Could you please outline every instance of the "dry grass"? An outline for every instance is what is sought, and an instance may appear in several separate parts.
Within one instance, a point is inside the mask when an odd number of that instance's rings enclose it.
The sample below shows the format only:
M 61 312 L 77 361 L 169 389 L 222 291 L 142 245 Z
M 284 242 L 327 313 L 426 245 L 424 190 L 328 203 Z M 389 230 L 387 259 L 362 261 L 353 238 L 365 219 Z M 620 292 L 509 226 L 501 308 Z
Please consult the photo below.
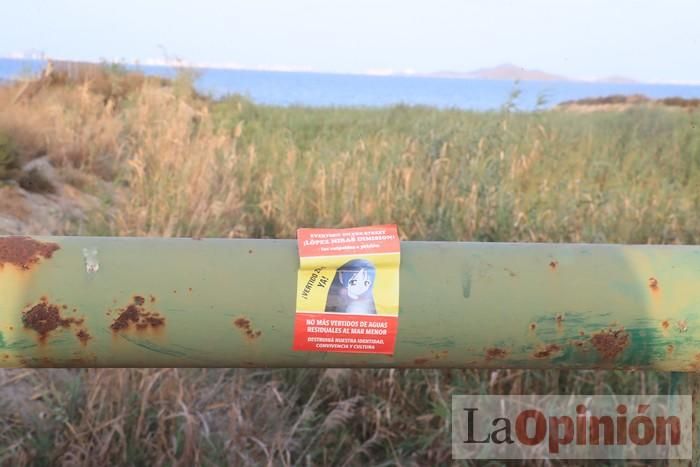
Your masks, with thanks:
M 90 93 L 86 85 L 66 87 L 47 87 L 31 98 L 15 99 L 21 92 L 21 85 L 0 87 L 0 130 L 11 136 L 23 162 L 48 154 L 58 164 L 69 165 L 86 170 L 98 172 L 107 177 L 115 161 L 111 159 L 113 149 L 117 147 L 121 124 L 115 114 L 111 101 L 105 105 L 100 96 Z
M 109 228 L 121 234 L 170 236 L 206 235 L 216 231 L 220 232 L 241 216 L 240 186 L 230 178 L 237 165 L 236 140 L 223 131 L 217 131 L 207 108 L 178 99 L 171 93 L 162 89 L 145 88 L 131 103 L 131 107 L 124 111 L 127 139 L 118 157 L 126 170 L 120 174 L 126 185 L 126 195 L 119 207 L 119 213 Z
M 434 240 L 659 243 L 697 243 L 700 237 L 700 141 L 696 114 L 643 108 L 616 114 L 590 114 L 438 111 L 430 108 L 348 109 L 273 108 L 258 106 L 237 97 L 214 103 L 198 96 L 180 82 L 177 87 L 146 79 L 124 78 L 120 70 L 60 75 L 27 92 L 18 85 L 0 87 L 0 131 L 12 136 L 24 160 L 46 153 L 82 186 L 94 175 L 113 183 L 114 191 L 102 201 L 111 209 L 93 215 L 90 233 L 120 235 L 293 237 L 298 226 L 342 226 L 397 222 L 404 238 Z M 7 464 L 236 465 L 426 465 L 450 463 L 449 403 L 452 393 L 668 393 L 669 375 L 633 372 L 361 370 L 162 370 L 5 371 L 0 374 L 4 418 L 0 425 L 0 460 Z
M 96 221 L 96 232 L 121 235 L 294 237 L 298 225 L 344 226 L 397 221 L 405 238 L 451 240 L 658 243 L 697 243 L 700 223 L 700 145 L 697 114 L 639 107 L 620 114 L 583 115 L 552 112 L 522 114 L 510 112 L 476 113 L 397 106 L 389 109 L 321 109 L 261 107 L 236 97 L 215 103 L 181 90 L 143 79 L 115 98 L 93 90 L 91 81 L 50 81 L 35 92 L 16 101 L 19 85 L 0 87 L 0 132 L 11 135 L 25 160 L 45 151 L 58 164 L 114 181 L 119 188 L 110 201 L 118 215 Z
M 517 394 L 525 391 L 543 393 L 627 393 L 630 389 L 661 394 L 669 392 L 669 377 L 636 373 L 581 371 L 577 372 L 501 370 L 492 371 L 434 370 L 190 370 L 175 369 L 103 370 L 6 370 L 0 373 L 1 408 L 5 414 L 0 429 L 0 463 L 11 465 L 42 464 L 91 465 L 365 465 L 369 463 L 391 465 L 437 465 L 450 463 L 449 406 L 452 394 L 476 393 Z M 595 462 L 577 465 L 602 465 Z

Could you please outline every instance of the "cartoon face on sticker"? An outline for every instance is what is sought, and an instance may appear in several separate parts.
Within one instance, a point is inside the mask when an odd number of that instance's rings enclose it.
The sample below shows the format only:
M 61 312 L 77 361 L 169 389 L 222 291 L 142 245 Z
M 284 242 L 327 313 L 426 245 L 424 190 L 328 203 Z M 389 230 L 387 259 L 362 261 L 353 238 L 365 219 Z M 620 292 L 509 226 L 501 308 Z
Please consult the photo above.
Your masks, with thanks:
M 343 264 L 336 272 L 328 294 L 325 311 L 330 312 L 358 314 L 377 314 L 373 294 L 373 288 L 376 276 L 376 270 L 374 264 L 365 259 L 353 259 Z

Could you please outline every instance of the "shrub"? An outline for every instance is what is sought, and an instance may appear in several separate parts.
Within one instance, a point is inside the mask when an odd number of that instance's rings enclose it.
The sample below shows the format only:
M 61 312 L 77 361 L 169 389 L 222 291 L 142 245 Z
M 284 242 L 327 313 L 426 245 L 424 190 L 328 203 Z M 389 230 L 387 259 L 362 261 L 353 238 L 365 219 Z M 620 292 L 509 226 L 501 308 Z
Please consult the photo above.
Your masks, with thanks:
M 0 180 L 12 178 L 19 166 L 19 156 L 15 145 L 9 136 L 3 133 L 0 133 Z

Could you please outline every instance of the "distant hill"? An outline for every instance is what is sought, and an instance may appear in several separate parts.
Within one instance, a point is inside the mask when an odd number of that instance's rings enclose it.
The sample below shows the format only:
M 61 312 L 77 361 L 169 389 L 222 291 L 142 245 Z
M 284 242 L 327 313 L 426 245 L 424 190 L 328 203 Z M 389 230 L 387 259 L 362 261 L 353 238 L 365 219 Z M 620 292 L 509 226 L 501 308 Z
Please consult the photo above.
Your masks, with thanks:
M 511 64 L 504 64 L 493 67 L 480 69 L 469 72 L 454 72 L 446 71 L 429 74 L 429 76 L 451 78 L 463 78 L 476 79 L 520 81 L 571 81 L 570 78 L 560 75 L 553 74 L 538 70 L 529 69 Z
M 592 79 L 586 80 L 569 78 L 565 76 L 534 69 L 529 69 L 513 64 L 504 64 L 492 67 L 483 68 L 468 72 L 442 71 L 428 74 L 428 76 L 435 77 L 462 79 L 477 79 L 492 80 L 523 81 L 583 81 L 605 83 L 632 84 L 638 83 L 638 81 L 627 77 L 615 75 L 597 79 Z

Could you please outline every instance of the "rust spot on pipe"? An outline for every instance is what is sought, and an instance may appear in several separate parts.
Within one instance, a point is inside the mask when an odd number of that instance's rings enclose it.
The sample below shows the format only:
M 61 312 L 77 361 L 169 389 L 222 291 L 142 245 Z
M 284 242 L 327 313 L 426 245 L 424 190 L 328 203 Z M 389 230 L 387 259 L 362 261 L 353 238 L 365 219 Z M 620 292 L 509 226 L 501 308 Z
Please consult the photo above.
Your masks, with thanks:
M 670 326 L 670 324 L 669 320 L 666 319 L 661 322 L 661 325 L 664 330 L 668 330 Z
M 49 334 L 51 332 L 58 328 L 69 328 L 72 324 L 80 325 L 85 320 L 72 317 L 66 318 L 62 317 L 60 311 L 60 307 L 54 304 L 50 304 L 46 298 L 42 297 L 42 301 L 23 312 L 22 319 L 25 328 L 34 330 L 38 333 L 40 342 L 44 342 Z
M 674 346 L 671 344 L 669 344 L 666 349 L 669 354 L 673 352 L 674 350 Z
M 234 323 L 237 327 L 242 329 L 249 328 L 250 324 L 249 320 L 245 318 L 237 318 L 234 322 Z
M 494 347 L 486 349 L 485 357 L 486 355 L 486 360 L 501 359 L 505 358 L 507 355 L 507 351 L 504 349 L 496 347 Z
M 158 328 L 165 325 L 165 318 L 156 312 L 148 311 L 144 310 L 145 299 L 140 296 L 134 296 L 132 305 L 131 303 L 124 309 L 120 313 L 110 326 L 111 329 L 116 332 L 127 329 L 133 324 L 137 330 L 143 330 L 149 328 Z
M 250 339 L 254 339 L 259 337 L 263 333 L 259 330 L 255 330 L 252 328 L 250 320 L 246 318 L 242 317 L 234 320 L 234 325 L 238 328 Z
M 86 330 L 82 329 L 80 329 L 76 334 L 76 336 L 83 345 L 86 345 L 88 342 L 92 337 Z
M 130 322 L 138 322 L 140 319 L 138 306 L 134 305 L 130 305 L 125 309 L 123 310 L 115 321 L 110 326 L 113 331 L 118 331 L 129 327 Z
M 536 323 L 532 322 L 534 323 L 530 323 L 529 327 L 530 331 L 535 331 L 537 326 Z
M 574 345 L 574 346 L 581 350 L 585 351 L 589 350 L 586 347 L 586 343 L 588 343 L 584 340 L 579 339 L 575 339 L 570 342 Z
M 19 236 L 13 236 L 0 238 L 0 269 L 6 264 L 11 264 L 22 270 L 29 270 L 43 258 L 50 259 L 56 250 L 60 249 L 59 244 L 40 242 L 29 237 Z
M 550 269 L 553 271 L 554 271 L 557 269 L 559 262 L 555 260 L 552 260 L 549 264 Z
M 533 356 L 538 359 L 543 358 L 550 358 L 553 354 L 558 353 L 561 349 L 560 345 L 554 344 L 548 344 L 543 348 L 534 353 Z
M 652 292 L 658 292 L 660 289 L 658 280 L 654 277 L 650 277 L 648 280 L 648 285 Z
M 414 360 L 414 364 L 417 365 L 424 365 L 428 363 L 430 359 L 426 358 L 418 358 Z
M 598 332 L 591 337 L 590 341 L 593 346 L 605 360 L 614 360 L 629 344 L 629 334 L 624 331 L 624 328 L 616 329 L 609 329 Z

